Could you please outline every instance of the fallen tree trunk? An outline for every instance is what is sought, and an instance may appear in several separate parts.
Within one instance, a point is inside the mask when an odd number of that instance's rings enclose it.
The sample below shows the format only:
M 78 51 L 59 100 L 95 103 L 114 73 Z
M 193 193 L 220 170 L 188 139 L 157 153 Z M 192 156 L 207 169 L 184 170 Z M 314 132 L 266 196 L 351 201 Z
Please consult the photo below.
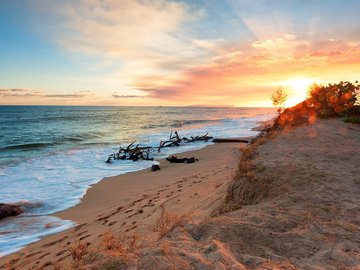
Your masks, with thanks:
M 231 143 L 235 142 L 244 143 L 249 143 L 249 140 L 245 139 L 229 138 L 216 138 L 212 140 L 212 142 L 217 143 Z

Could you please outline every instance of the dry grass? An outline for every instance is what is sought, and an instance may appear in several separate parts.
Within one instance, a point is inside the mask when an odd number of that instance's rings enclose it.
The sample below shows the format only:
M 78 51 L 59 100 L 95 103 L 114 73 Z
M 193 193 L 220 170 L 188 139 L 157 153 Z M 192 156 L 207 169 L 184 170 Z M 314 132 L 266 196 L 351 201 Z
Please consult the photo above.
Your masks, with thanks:
M 60 270 L 64 269 L 60 264 L 59 262 L 54 262 L 53 265 L 53 270 Z
M 83 262 L 85 258 L 88 254 L 89 253 L 88 249 L 88 245 L 85 243 L 78 242 L 78 243 L 74 245 L 69 247 L 68 250 L 71 256 L 72 262 L 72 266 L 75 268 L 77 268 L 82 265 Z
M 267 168 L 255 162 L 258 147 L 263 144 L 268 140 L 276 137 L 276 134 L 271 133 L 266 137 L 258 137 L 253 144 L 249 145 L 245 148 L 241 149 L 241 157 L 236 175 L 235 175 L 233 183 L 229 187 L 224 203 L 218 210 L 213 213 L 213 215 L 217 215 L 233 211 L 240 208 L 244 205 L 249 205 L 258 203 L 262 199 L 270 195 L 272 184 L 272 178 L 260 174 Z
M 116 237 L 111 231 L 107 231 L 102 237 L 101 245 L 106 253 L 112 256 L 119 257 L 120 257 L 125 261 L 127 261 L 132 258 L 136 257 L 136 252 L 139 248 L 138 244 L 138 240 L 141 239 L 139 235 L 135 233 L 131 235 L 125 235 Z
M 160 248 L 163 253 L 165 257 L 168 257 L 170 253 L 170 246 L 169 242 L 165 241 L 164 241 L 160 244 Z
M 165 206 L 161 205 L 162 212 L 158 220 L 157 220 L 153 229 L 153 231 L 159 233 L 159 239 L 161 239 L 166 235 L 173 230 L 178 227 L 181 227 L 185 225 L 189 222 L 190 218 L 190 214 L 185 214 L 179 215 L 174 213 L 168 212 L 166 212 L 164 207 Z

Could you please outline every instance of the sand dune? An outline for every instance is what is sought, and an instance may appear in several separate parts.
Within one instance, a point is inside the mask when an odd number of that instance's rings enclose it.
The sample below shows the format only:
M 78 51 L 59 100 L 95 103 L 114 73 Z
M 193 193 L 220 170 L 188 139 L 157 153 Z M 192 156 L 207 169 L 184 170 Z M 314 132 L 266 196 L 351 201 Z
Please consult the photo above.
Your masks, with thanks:
M 257 177 L 271 178 L 271 182 L 268 195 L 251 204 L 243 205 L 237 210 L 210 219 L 200 224 L 191 224 L 171 234 L 168 238 L 170 249 L 174 258 L 181 258 L 188 269 L 360 269 L 360 154 L 360 125 L 345 124 L 340 120 L 323 120 L 311 125 L 284 132 L 273 139 L 258 147 L 253 161 Z M 158 269 L 167 269 L 174 266 L 170 256 L 163 257 L 154 263 L 149 259 L 154 251 L 141 257 L 144 268 L 151 269 L 159 264 Z M 233 186 L 244 185 L 247 180 L 240 177 Z M 241 203 L 243 198 L 236 197 Z

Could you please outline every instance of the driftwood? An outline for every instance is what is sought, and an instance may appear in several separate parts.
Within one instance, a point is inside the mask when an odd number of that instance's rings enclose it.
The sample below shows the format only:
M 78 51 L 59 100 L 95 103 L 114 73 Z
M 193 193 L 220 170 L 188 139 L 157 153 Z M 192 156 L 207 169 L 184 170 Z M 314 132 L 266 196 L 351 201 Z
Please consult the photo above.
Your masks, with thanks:
M 235 142 L 244 143 L 249 143 L 249 140 L 245 139 L 229 138 L 230 139 L 224 138 L 216 138 L 212 140 L 212 142 L 217 143 L 231 143 Z
M 121 147 L 117 153 L 110 154 L 106 162 L 107 163 L 112 163 L 113 160 L 131 160 L 136 161 L 140 159 L 145 160 L 154 160 L 151 156 L 151 147 L 150 146 L 140 147 L 138 143 L 135 147 L 134 145 L 135 141 L 134 141 L 125 148 Z
M 199 160 L 194 157 L 188 158 L 178 158 L 175 156 L 172 155 L 166 158 L 166 160 L 167 160 L 171 163 L 194 163 L 194 162 Z
M 207 142 L 208 141 L 214 138 L 212 136 L 208 136 L 208 133 L 205 134 L 205 135 L 193 137 L 191 136 L 190 138 L 184 137 L 181 139 L 184 141 L 188 143 L 188 142 L 203 141 Z
M 171 131 L 170 135 L 168 140 L 164 141 L 160 141 L 159 145 L 158 147 L 144 146 L 139 146 L 139 143 L 134 147 L 135 141 L 134 141 L 124 148 L 120 146 L 119 151 L 110 155 L 106 161 L 106 163 L 112 163 L 113 160 L 131 160 L 136 161 L 140 159 L 143 160 L 153 160 L 152 153 L 156 148 L 159 153 L 162 148 L 168 147 L 179 146 L 183 143 L 189 143 L 197 141 L 202 141 L 206 142 L 213 138 L 206 133 L 205 135 L 193 137 L 191 135 L 190 139 L 185 137 L 181 138 L 177 131 Z

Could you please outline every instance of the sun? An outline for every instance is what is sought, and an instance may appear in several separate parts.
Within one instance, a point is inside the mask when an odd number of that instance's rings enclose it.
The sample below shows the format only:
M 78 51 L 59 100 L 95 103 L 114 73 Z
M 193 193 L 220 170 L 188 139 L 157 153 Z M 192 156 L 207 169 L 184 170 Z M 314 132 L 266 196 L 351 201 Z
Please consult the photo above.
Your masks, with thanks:
M 285 87 L 285 88 L 288 92 L 288 99 L 286 102 L 286 107 L 294 106 L 295 105 L 301 102 L 306 99 L 308 89 L 314 82 L 315 81 L 309 78 L 293 78 L 295 79 L 290 79 L 282 82 L 281 85 Z

